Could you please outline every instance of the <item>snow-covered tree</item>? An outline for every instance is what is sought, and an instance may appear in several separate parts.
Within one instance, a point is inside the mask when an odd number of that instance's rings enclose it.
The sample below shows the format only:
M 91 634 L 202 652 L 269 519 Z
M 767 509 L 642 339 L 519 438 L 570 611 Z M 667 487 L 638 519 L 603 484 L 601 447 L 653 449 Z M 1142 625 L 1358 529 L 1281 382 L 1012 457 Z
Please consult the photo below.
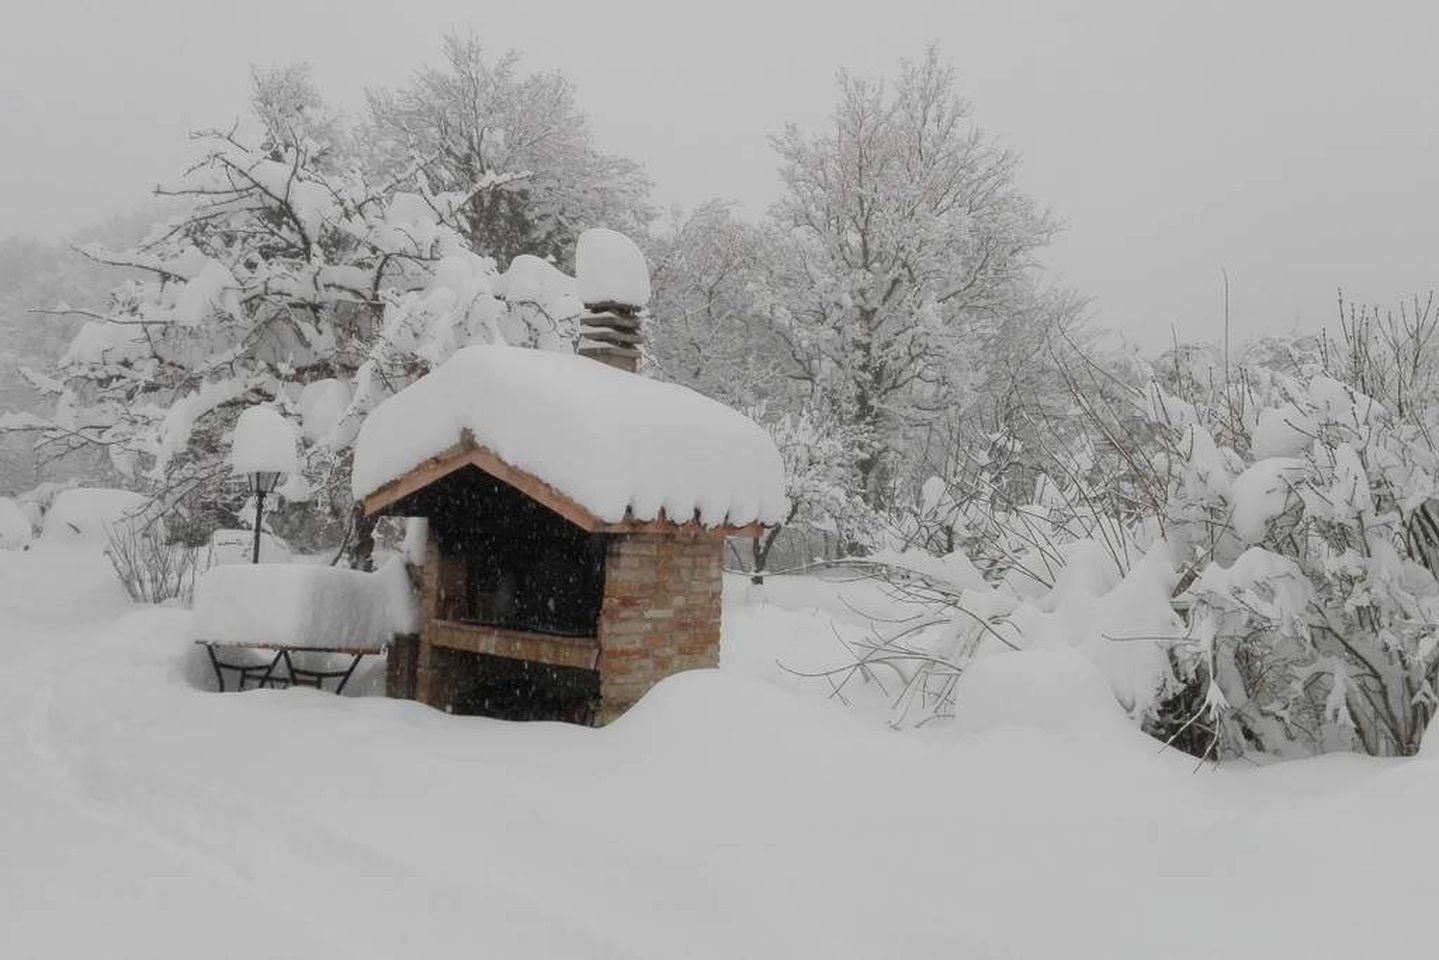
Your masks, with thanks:
M 853 504 L 825 498 L 834 509 L 823 522 L 810 511 L 808 521 L 827 533 L 844 528 L 851 552 L 895 532 L 924 479 L 965 458 L 978 419 L 997 422 L 992 431 L 1024 432 L 1037 408 L 1047 411 L 1069 394 L 1055 370 L 1055 341 L 1064 341 L 1079 309 L 1071 294 L 1043 289 L 1034 256 L 1056 227 L 1014 184 L 1015 155 L 989 140 L 970 120 L 970 106 L 955 94 L 953 75 L 932 48 L 921 63 L 904 63 L 898 83 L 841 75 L 839 102 L 830 128 L 812 134 L 792 125 L 773 141 L 781 161 L 785 192 L 764 222 L 754 227 L 737 220 L 728 206 L 715 201 L 677 219 L 652 241 L 656 295 L 648 337 L 651 358 L 661 374 L 741 406 L 762 405 L 768 426 L 791 447 L 810 431 L 791 429 L 798 423 L 825 424 L 829 437 L 842 433 L 853 448 L 844 460 L 853 477 L 828 489 L 849 491 Z M 809 458 L 834 465 L 840 461 L 816 446 Z M 875 528 L 859 530 L 858 517 L 869 517 Z
M 770 416 L 762 409 L 751 412 L 768 430 L 781 453 L 784 463 L 789 511 L 782 524 L 774 526 L 753 541 L 750 560 L 752 581 L 762 583 L 780 535 L 795 530 L 808 534 L 819 534 L 836 547 L 864 542 L 879 525 L 859 496 L 854 460 L 862 443 L 850 425 L 824 420 L 822 411 L 803 411 Z
M 522 253 L 566 264 L 581 230 L 600 225 L 638 236 L 653 216 L 647 201 L 649 184 L 638 163 L 597 150 L 585 118 L 575 105 L 573 84 L 559 72 L 524 73 L 515 52 L 489 61 L 474 35 L 451 35 L 444 43 L 445 66 L 420 70 L 406 87 L 371 92 L 369 106 L 376 160 L 382 169 L 401 171 L 417 164 L 432 189 L 465 195 L 453 222 L 475 250 L 484 250 L 504 264 Z M 501 177 L 504 182 L 490 190 L 475 187 Z
M 651 321 L 646 328 L 646 356 L 657 374 L 739 407 L 750 407 L 775 398 L 782 409 L 794 407 L 793 382 L 784 344 L 764 313 L 764 265 L 769 237 L 763 229 L 737 219 L 730 204 L 713 200 L 684 215 L 677 214 L 650 242 L 647 251 L 651 265 L 654 295 L 650 305 Z
M 841 74 L 839 100 L 829 129 L 813 134 L 792 125 L 776 138 L 785 191 L 772 216 L 780 241 L 771 245 L 766 295 L 768 314 L 795 361 L 793 372 L 869 438 L 857 461 L 864 498 L 871 507 L 882 510 L 893 495 L 898 462 L 917 433 L 940 413 L 962 399 L 976 372 L 969 360 L 990 331 L 1028 322 L 1038 295 L 1036 254 L 1057 227 L 1015 184 L 1016 154 L 999 146 L 972 123 L 970 105 L 955 93 L 953 72 L 932 48 L 919 63 L 904 63 L 897 83 Z
M 472 185 L 470 193 L 436 193 L 413 169 L 378 179 L 365 173 L 345 150 L 346 138 L 300 71 L 255 76 L 255 126 L 199 134 L 200 157 L 175 186 L 160 192 L 182 202 L 182 212 L 128 252 L 87 246 L 85 256 L 136 274 L 115 290 L 107 310 L 79 310 L 86 320 L 51 376 L 36 379 L 54 398 L 53 416 L 9 416 L 4 424 L 38 434 L 41 445 L 66 450 L 100 447 L 118 472 L 208 528 L 233 522 L 239 494 L 228 483 L 222 442 L 240 408 L 269 401 L 299 420 L 306 441 L 304 474 L 284 491 L 290 499 L 310 499 L 318 514 L 341 524 L 348 513 L 348 448 L 362 414 L 374 404 L 471 341 L 536 343 L 542 333 L 528 329 L 522 311 L 510 316 L 499 294 L 502 278 L 491 259 L 478 255 L 449 223 L 473 195 L 505 182 L 501 176 Z M 564 293 L 561 275 L 528 296 L 544 299 Z

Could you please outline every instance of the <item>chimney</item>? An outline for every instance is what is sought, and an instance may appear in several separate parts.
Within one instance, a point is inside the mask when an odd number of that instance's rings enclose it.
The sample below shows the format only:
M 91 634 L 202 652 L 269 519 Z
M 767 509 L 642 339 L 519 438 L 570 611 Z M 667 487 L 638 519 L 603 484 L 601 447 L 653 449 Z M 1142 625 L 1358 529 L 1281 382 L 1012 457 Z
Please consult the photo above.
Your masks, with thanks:
M 608 365 L 633 373 L 638 371 L 641 344 L 643 339 L 641 329 L 642 309 L 631 305 L 608 302 L 586 305 L 581 318 L 580 336 L 578 352 Z
M 584 231 L 578 239 L 575 261 L 578 296 L 584 306 L 577 352 L 607 365 L 633 373 L 638 372 L 642 340 L 642 323 L 651 294 L 649 271 L 642 252 L 628 237 L 611 230 L 597 228 Z

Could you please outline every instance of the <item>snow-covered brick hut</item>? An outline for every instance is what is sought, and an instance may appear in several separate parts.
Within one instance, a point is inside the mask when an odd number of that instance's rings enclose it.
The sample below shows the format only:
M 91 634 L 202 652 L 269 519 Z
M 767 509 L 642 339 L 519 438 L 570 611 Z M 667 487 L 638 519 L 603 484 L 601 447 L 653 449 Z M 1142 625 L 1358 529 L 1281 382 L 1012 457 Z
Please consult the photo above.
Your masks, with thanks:
M 367 417 L 356 443 L 352 483 L 366 513 L 429 519 L 418 640 L 391 650 L 390 692 L 456 712 L 605 723 L 669 673 L 718 664 L 720 632 L 721 561 L 725 536 L 754 536 L 785 515 L 784 477 L 780 455 L 765 431 L 747 417 L 681 386 L 650 380 L 580 355 L 495 346 L 463 348 L 436 370 L 381 404 Z

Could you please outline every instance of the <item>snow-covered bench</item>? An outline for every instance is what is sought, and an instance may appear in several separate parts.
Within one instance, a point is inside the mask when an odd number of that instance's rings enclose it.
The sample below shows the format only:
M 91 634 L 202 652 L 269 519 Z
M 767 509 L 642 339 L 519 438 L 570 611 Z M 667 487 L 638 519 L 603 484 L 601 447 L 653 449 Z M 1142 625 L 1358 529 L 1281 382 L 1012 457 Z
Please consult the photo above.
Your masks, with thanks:
M 340 693 L 364 656 L 384 653 L 394 636 L 415 630 L 415 608 L 403 563 L 393 560 L 375 574 L 310 564 L 223 565 L 209 569 L 197 584 L 194 606 L 194 641 L 207 648 L 220 690 L 226 690 L 226 671 L 236 674 L 236 688 L 305 685 L 321 688 L 326 679 L 338 680 L 335 691 Z M 301 667 L 292 658 L 297 652 L 349 656 L 348 665 L 340 669 Z M 268 658 L 239 658 L 242 650 L 265 651 Z

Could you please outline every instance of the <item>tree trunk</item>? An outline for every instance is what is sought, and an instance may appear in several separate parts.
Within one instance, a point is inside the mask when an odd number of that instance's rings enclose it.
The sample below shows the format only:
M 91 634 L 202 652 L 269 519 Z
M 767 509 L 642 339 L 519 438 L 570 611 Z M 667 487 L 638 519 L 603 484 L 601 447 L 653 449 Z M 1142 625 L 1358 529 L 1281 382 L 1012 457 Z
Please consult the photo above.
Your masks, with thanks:
M 373 555 L 375 542 L 374 531 L 379 519 L 365 516 L 361 502 L 356 502 L 353 507 L 353 524 L 354 534 L 350 554 L 350 565 L 353 570 L 373 571 L 374 567 Z
M 768 530 L 764 535 L 755 537 L 752 542 L 752 555 L 753 561 L 750 582 L 756 585 L 763 585 L 769 557 L 782 525 L 776 525 Z M 795 511 L 791 509 L 791 518 Z

